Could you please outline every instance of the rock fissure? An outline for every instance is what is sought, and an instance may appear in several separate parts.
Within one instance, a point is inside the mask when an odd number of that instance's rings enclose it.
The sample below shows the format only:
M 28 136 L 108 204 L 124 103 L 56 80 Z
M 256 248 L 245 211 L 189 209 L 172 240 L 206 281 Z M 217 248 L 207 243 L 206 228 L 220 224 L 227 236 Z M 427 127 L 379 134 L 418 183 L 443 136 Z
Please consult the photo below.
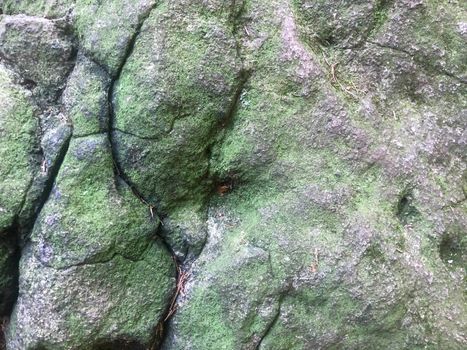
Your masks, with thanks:
M 66 137 L 59 149 L 54 161 L 50 167 L 46 169 L 47 175 L 47 179 L 44 185 L 44 190 L 39 200 L 39 204 L 34 217 L 31 221 L 33 224 L 36 222 L 37 218 L 46 202 L 49 197 L 55 183 L 57 177 L 61 168 L 68 151 L 72 137 L 72 133 Z
M 19 293 L 7 331 L 8 350 L 63 348 L 110 349 L 213 349 L 414 348 L 465 348 L 464 332 L 465 229 L 464 118 L 464 26 L 459 3 L 381 0 L 356 1 L 262 0 L 255 1 L 53 0 L 0 1 L 0 8 L 12 15 L 0 18 L 0 176 L 0 223 L 19 241 L 21 227 L 34 226 L 25 240 L 20 262 Z M 18 242 L 1 239 L 0 244 L 0 299 L 12 274 L 5 273 Z M 39 128 L 27 121 L 40 109 Z
M 463 84 L 467 84 L 467 80 L 461 77 L 457 76 L 453 73 L 440 68 L 432 64 L 430 64 L 430 60 L 424 57 L 420 57 L 417 53 L 411 52 L 408 50 L 398 47 L 392 45 L 384 44 L 372 41 L 368 41 L 369 44 L 377 46 L 381 48 L 393 50 L 399 52 L 408 56 L 423 67 L 428 70 L 433 70 L 439 74 L 444 75 L 457 81 Z
M 269 324 L 268 324 L 258 342 L 255 347 L 255 350 L 260 350 L 262 345 L 264 341 L 268 336 L 271 332 L 271 331 L 277 323 L 279 319 L 281 314 L 281 310 L 283 302 L 285 295 L 282 293 L 279 297 L 277 310 L 274 316 Z
M 157 215 L 155 212 L 156 205 L 151 204 L 137 189 L 135 185 L 130 181 L 121 168 L 118 162 L 117 151 L 113 137 L 113 131 L 125 133 L 140 138 L 139 136 L 126 132 L 114 127 L 115 121 L 114 100 L 113 102 L 115 86 L 119 79 L 126 63 L 134 51 L 135 44 L 138 37 L 145 22 L 149 17 L 154 9 L 158 6 L 157 1 L 153 6 L 141 19 L 129 43 L 125 54 L 116 74 L 112 79 L 109 86 L 108 92 L 109 124 L 107 133 L 111 151 L 114 167 L 115 176 L 123 180 L 131 190 L 135 197 L 147 206 L 152 216 Z M 170 309 L 171 301 L 166 304 L 166 311 L 154 331 L 151 349 L 156 349 L 164 340 L 166 333 L 164 325 L 168 322 L 168 317 L 171 311 Z M 173 258 L 174 263 L 177 265 L 177 260 L 170 244 L 163 236 L 157 232 L 157 238 L 160 239 L 165 248 L 169 251 Z M 176 286 L 179 282 L 180 276 L 178 266 L 176 272 Z M 175 288 L 173 294 L 175 297 L 177 292 Z
M 47 264 L 41 261 L 41 263 L 44 267 L 53 269 L 57 271 L 63 271 L 81 267 L 98 265 L 102 265 L 110 263 L 118 257 L 119 257 L 132 263 L 137 263 L 145 260 L 142 258 L 134 259 L 117 252 L 114 252 L 110 257 L 102 260 L 94 261 L 86 261 L 78 263 L 66 265 L 66 266 L 55 267 L 49 264 Z M 144 255 L 144 252 L 141 254 Z

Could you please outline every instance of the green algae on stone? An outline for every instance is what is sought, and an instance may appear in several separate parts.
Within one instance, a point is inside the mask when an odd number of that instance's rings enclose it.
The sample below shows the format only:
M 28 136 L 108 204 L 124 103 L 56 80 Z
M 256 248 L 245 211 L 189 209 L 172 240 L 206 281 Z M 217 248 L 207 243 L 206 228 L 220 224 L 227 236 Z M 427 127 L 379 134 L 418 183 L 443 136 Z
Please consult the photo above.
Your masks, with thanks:
M 69 118 L 72 120 L 74 136 L 83 136 L 107 131 L 109 119 L 108 92 L 110 82 L 110 78 L 103 69 L 82 54 L 80 54 L 74 69 L 68 80 L 67 86 L 62 95 L 62 101 L 67 110 Z
M 37 139 L 38 121 L 34 115 L 33 108 L 28 99 L 27 91 L 13 84 L 11 72 L 8 71 L 0 64 L 0 136 L 1 140 L 0 149 L 0 175 L 1 179 L 0 186 L 0 232 L 10 228 L 22 208 L 23 202 L 33 178 L 37 164 L 34 158 L 34 154 L 37 150 Z
M 13 350 L 43 345 L 50 349 L 61 348 L 87 348 L 102 341 L 129 340 L 148 346 L 153 334 L 153 330 L 163 317 L 174 287 L 175 277 L 173 262 L 168 251 L 159 241 L 153 241 L 159 220 L 152 218 L 149 209 L 135 196 L 127 185 L 115 178 L 112 159 L 107 134 L 72 139 L 51 194 L 36 222 L 20 266 L 20 295 L 9 330 L 8 341 Z M 50 317 L 42 318 L 45 309 Z
M 113 138 L 117 152 L 117 159 L 123 171 L 144 197 L 158 204 L 163 211 L 174 208 L 179 203 L 185 202 L 197 205 L 204 200 L 208 191 L 209 147 L 217 131 L 229 117 L 229 113 L 235 101 L 235 96 L 240 84 L 241 63 L 236 50 L 236 41 L 232 34 L 233 23 L 214 12 L 204 9 L 202 5 L 189 4 L 183 0 L 158 6 L 147 19 L 137 40 L 133 51 L 123 68 L 122 74 L 116 84 L 113 98 L 115 114 Z
M 28 83 L 34 87 L 36 85 L 44 89 L 44 93 L 55 95 L 56 91 L 62 88 L 66 77 L 73 65 L 75 50 L 73 45 L 63 28 L 56 26 L 54 22 L 46 19 L 21 15 L 14 16 L 3 16 L 0 22 L 0 53 L 4 58 L 22 77 Z

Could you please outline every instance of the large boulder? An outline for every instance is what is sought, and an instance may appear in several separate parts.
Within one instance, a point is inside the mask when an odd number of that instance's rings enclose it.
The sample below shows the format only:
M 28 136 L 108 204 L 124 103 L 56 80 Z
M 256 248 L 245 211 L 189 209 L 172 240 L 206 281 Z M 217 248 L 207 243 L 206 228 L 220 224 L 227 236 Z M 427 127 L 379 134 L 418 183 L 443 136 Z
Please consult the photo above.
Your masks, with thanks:
M 246 349 L 464 349 L 467 345 L 467 308 L 465 300 L 467 253 L 467 45 L 467 14 L 461 1 L 403 0 L 398 1 L 220 0 L 111 0 L 1 0 L 0 54 L 9 71 L 0 69 L 1 122 L 6 119 L 9 132 L 1 139 L 0 150 L 6 150 L 0 172 L 6 175 L 0 206 L 9 210 L 0 220 L 9 239 L 0 240 L 0 291 L 10 299 L 1 305 L 7 314 L 16 292 L 7 286 L 15 283 L 20 254 L 19 294 L 7 331 L 7 347 L 11 349 Z
M 356 8 L 364 2 L 297 2 L 269 1 L 247 3 L 238 25 L 244 63 L 251 65 L 252 74 L 245 85 L 231 127 L 221 142 L 213 146 L 210 175 L 221 183 L 208 205 L 207 243 L 192 267 L 165 345 L 164 349 L 396 349 L 435 348 L 462 349 L 466 343 L 465 275 L 466 251 L 466 109 L 464 73 L 465 44 L 456 27 L 456 9 L 441 5 L 403 2 L 377 10 L 370 1 L 363 12 Z M 418 47 L 415 53 L 404 47 L 415 28 L 421 29 L 413 40 Z M 310 30 L 327 32 L 327 40 L 308 35 Z M 374 16 L 394 23 L 374 23 Z M 316 21 L 328 13 L 331 20 Z M 371 36 L 376 43 L 363 41 Z M 382 41 L 390 37 L 391 44 Z

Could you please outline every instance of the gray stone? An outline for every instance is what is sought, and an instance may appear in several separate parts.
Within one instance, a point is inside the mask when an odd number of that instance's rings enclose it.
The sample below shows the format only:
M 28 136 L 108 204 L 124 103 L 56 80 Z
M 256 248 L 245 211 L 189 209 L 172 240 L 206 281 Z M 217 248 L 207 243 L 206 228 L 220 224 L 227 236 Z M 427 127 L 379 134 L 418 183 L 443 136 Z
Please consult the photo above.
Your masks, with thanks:
M 0 173 L 13 175 L 0 183 L 7 189 L 0 197 L 10 212 L 0 217 L 5 239 L 0 239 L 0 292 L 9 297 L 1 306 L 7 313 L 13 299 L 18 247 L 22 247 L 19 275 L 19 295 L 8 328 L 7 347 L 13 349 L 288 349 L 464 349 L 467 345 L 467 313 L 465 301 L 467 250 L 467 87 L 466 12 L 462 1 L 402 0 L 398 1 L 218 0 L 131 1 L 3 0 L 0 36 L 2 63 L 17 74 L 3 69 L 6 84 L 0 86 L 6 112 L 0 118 L 16 121 L 0 144 L 5 154 Z M 17 128 L 33 115 L 38 117 L 25 140 L 17 140 Z M 23 113 L 9 112 L 10 106 L 31 106 Z M 36 66 L 30 58 L 47 51 Z M 47 49 L 56 41 L 57 51 Z

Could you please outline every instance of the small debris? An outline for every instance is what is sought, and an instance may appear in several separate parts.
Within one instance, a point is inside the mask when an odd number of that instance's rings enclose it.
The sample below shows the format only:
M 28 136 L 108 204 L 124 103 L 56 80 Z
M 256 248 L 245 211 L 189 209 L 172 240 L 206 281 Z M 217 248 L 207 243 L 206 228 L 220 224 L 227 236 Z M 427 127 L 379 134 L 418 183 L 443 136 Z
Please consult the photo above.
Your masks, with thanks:
M 314 255 L 314 260 L 311 265 L 310 267 L 310 271 L 313 273 L 316 273 L 318 271 L 319 263 L 319 253 L 318 248 L 315 248 Z
M 47 161 L 44 159 L 41 164 L 41 173 L 44 175 L 48 174 L 47 173 L 48 168 L 47 165 Z
M 186 271 L 183 271 L 174 259 L 176 265 L 178 278 L 177 282 L 176 291 L 171 302 L 168 313 L 164 320 L 164 322 L 168 320 L 176 311 L 177 307 L 176 303 L 179 295 L 184 296 L 185 296 L 185 285 L 190 275 L 190 273 Z

